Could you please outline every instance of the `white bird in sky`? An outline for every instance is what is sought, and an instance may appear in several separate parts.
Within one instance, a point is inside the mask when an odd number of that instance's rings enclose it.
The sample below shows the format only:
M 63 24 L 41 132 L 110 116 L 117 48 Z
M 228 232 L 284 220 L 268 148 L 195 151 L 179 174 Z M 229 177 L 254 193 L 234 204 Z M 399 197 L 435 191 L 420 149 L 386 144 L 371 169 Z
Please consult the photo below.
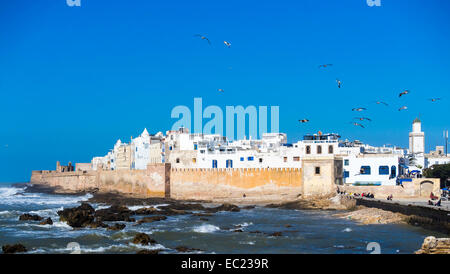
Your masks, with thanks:
M 298 121 L 301 123 L 306 123 L 310 121 L 307 119 L 302 119 Z
M 385 102 L 381 101 L 376 101 L 375 103 L 379 105 L 379 104 L 383 104 L 383 105 L 387 106 L 389 105 Z
M 435 102 L 441 100 L 441 98 L 433 98 L 429 99 L 430 101 Z
M 220 92 L 224 92 L 224 90 L 219 88 L 218 91 Z
M 366 108 L 353 108 L 352 111 L 358 111 L 359 112 L 367 110 Z
M 399 94 L 399 97 L 403 97 L 401 96 L 406 95 L 410 93 L 410 91 L 409 90 L 405 90 Z
M 399 108 L 399 111 L 405 110 L 409 108 L 406 106 L 401 106 L 403 107 Z
M 326 66 L 331 66 L 334 64 L 322 64 L 318 66 L 320 67 L 319 68 L 323 67 L 324 68 L 328 67 Z
M 368 121 L 372 121 L 372 119 L 364 117 L 356 117 L 353 119 L 357 119 L 361 121 L 367 120 Z
M 211 44 L 211 43 L 209 39 L 205 36 L 200 34 L 196 34 L 193 36 L 198 37 L 199 37 L 203 40 L 206 40 L 210 46 Z
M 350 122 L 355 126 L 359 126 L 360 127 L 365 128 L 364 125 L 354 122 Z
M 224 43 L 229 49 L 231 47 L 231 43 L 230 43 L 226 41 L 224 41 Z
M 339 89 L 340 87 L 341 89 L 342 82 L 338 79 L 336 79 L 336 81 Z

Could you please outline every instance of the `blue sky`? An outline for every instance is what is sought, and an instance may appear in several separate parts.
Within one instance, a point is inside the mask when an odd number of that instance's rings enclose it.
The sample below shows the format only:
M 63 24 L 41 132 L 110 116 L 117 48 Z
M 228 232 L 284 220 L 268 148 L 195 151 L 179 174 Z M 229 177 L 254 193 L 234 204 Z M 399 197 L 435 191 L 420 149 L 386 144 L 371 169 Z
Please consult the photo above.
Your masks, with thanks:
M 368 7 L 365 0 L 245 1 L 155 1 L 81 0 L 82 7 L 68 7 L 65 0 L 17 1 L 7 0 L 0 5 L 0 110 L 2 125 L 0 129 L 0 181 L 28 181 L 31 170 L 54 169 L 56 161 L 88 162 L 94 156 L 103 156 L 118 138 L 128 142 L 131 136 L 136 136 L 146 127 L 150 132 L 165 131 L 177 120 L 170 118 L 172 107 L 185 104 L 193 110 L 194 97 L 203 97 L 203 106 L 218 105 L 225 111 L 225 106 L 280 106 L 280 131 L 287 133 L 290 142 L 300 138 L 306 133 L 339 132 L 343 138 L 358 139 L 374 145 L 395 144 L 406 147 L 412 120 L 420 114 L 426 136 L 426 149 L 443 144 L 442 131 L 449 127 L 450 55 L 450 0 L 381 0 L 382 7 Z M 364 115 L 373 119 L 362 129 L 349 124 L 356 115 L 350 110 L 355 107 L 368 107 Z M 198 33 L 204 34 L 211 40 L 212 46 L 194 36 Z M 400 99 L 397 94 L 407 88 L 412 93 Z M 385 100 L 391 107 L 375 105 L 374 100 Z M 333 67 L 318 70 L 318 64 L 333 63 Z M 310 124 L 299 125 L 297 119 L 310 118 Z M 442 102 L 430 103 L 427 98 L 442 97 Z M 335 82 L 336 78 L 342 79 L 343 87 L 338 89 Z M 405 104 L 410 108 L 402 113 L 396 109 Z M 224 47 L 223 40 L 232 42 L 231 48 Z M 220 87 L 225 93 L 216 92 Z

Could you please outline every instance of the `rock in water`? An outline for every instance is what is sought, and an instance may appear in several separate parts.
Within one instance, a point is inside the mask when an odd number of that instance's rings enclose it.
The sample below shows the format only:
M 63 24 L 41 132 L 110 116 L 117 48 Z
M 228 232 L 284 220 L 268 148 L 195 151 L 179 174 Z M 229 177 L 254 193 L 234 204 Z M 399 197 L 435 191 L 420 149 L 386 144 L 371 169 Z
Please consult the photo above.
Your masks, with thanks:
M 130 216 L 136 214 L 125 206 L 118 205 L 114 205 L 110 207 L 105 209 L 98 210 L 95 212 L 95 216 L 98 221 L 117 221 L 134 222 L 135 220 L 136 219 L 130 217 Z
M 149 215 L 157 213 L 159 211 L 156 208 L 152 207 L 149 207 L 145 208 L 141 208 L 134 211 L 134 214 L 137 215 Z
M 118 230 L 122 230 L 127 226 L 124 224 L 117 223 L 112 226 L 110 226 L 109 225 L 108 230 L 112 230 L 116 231 Z
M 137 254 L 147 254 L 154 255 L 159 254 L 159 251 L 161 250 L 141 250 L 136 253 Z
M 237 206 L 232 204 L 224 203 L 226 204 L 222 204 L 222 205 L 215 208 L 208 208 L 207 211 L 214 212 L 224 211 L 235 212 L 239 212 L 240 210 L 241 209 Z
M 155 221 L 159 221 L 167 219 L 167 217 L 165 216 L 152 216 L 150 217 L 145 217 L 138 221 L 138 224 L 146 223 L 150 223 Z
M 34 215 L 26 213 L 21 215 L 20 214 L 19 220 L 22 221 L 41 221 L 43 218 L 37 215 Z
M 143 233 L 139 233 L 137 234 L 136 234 L 133 240 L 134 245 L 135 244 L 146 245 L 153 244 L 151 245 L 158 243 L 155 240 L 150 238 L 147 234 Z
M 27 252 L 27 250 L 25 246 L 21 244 L 15 244 L 13 245 L 8 245 L 2 246 L 2 250 L 4 254 L 10 254 L 22 252 Z
M 450 238 L 436 238 L 432 236 L 430 236 L 426 238 L 425 239 L 422 246 L 420 250 L 416 251 L 415 254 L 450 254 Z
M 282 232 L 275 232 L 271 234 L 269 234 L 269 236 L 278 237 L 282 236 Z
M 50 217 L 46 219 L 39 224 L 41 225 L 53 225 L 53 222 L 51 218 Z
M 186 252 L 198 251 L 202 251 L 201 249 L 191 248 L 184 246 L 179 246 L 175 247 L 175 251 L 176 250 L 179 252 L 185 253 Z
M 85 227 L 93 223 L 95 210 L 92 206 L 86 203 L 82 203 L 79 207 L 66 209 L 57 212 L 60 218 L 60 221 L 65 222 L 69 225 L 73 227 Z

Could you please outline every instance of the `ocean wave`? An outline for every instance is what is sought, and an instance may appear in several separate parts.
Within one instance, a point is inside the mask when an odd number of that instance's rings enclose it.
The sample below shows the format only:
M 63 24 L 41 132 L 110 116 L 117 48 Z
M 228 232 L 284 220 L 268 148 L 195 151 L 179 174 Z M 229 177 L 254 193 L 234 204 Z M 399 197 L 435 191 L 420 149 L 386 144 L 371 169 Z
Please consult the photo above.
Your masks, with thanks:
M 75 205 L 81 201 L 85 201 L 94 196 L 90 193 L 80 196 L 76 196 L 56 195 L 46 194 L 26 193 L 22 193 L 24 189 L 13 188 L 0 188 L 0 196 L 1 204 L 8 205 L 46 205 Z M 19 193 L 23 195 L 16 195 Z
M 78 250 L 81 254 L 92 253 L 104 253 L 125 252 L 135 252 L 142 249 L 151 250 L 167 249 L 166 247 L 160 244 L 150 245 L 146 246 L 142 245 L 138 245 L 130 243 L 131 244 L 118 244 L 106 246 L 90 247 L 84 247 L 81 243 Z M 48 248 L 44 247 L 38 248 L 31 250 L 26 253 L 32 254 L 48 253 L 46 254 L 64 253 L 69 254 L 77 250 L 72 247 L 68 246 L 69 247 L 53 248 Z
M 202 224 L 202 225 L 194 227 L 193 230 L 194 232 L 201 233 L 212 233 L 216 231 L 219 231 L 220 229 L 219 227 L 209 224 Z
M 240 242 L 239 243 L 239 244 L 250 245 L 254 245 L 255 243 L 255 241 L 242 241 Z
M 235 225 L 236 226 L 245 227 L 247 227 L 254 224 L 251 222 L 248 223 L 246 222 L 243 223 Z
M 0 187 L 0 198 L 4 198 L 9 197 L 16 195 L 20 193 L 21 194 L 26 189 L 24 188 L 6 187 Z
M 341 232 L 352 232 L 352 229 L 350 228 L 346 228 Z

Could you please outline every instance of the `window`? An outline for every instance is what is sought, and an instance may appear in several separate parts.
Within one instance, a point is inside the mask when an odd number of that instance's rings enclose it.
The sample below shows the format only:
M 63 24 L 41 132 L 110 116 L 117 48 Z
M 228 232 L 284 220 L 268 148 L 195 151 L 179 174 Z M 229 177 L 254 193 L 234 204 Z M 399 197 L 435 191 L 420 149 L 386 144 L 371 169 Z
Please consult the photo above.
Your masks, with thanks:
M 194 144 L 194 150 L 197 150 L 197 146 L 198 148 L 197 144 Z
M 362 175 L 369 175 L 371 174 L 371 170 L 370 166 L 361 166 L 360 173 Z
M 251 156 L 247 158 L 248 161 L 252 161 L 255 159 L 253 158 L 255 157 Z
M 391 169 L 391 176 L 390 177 L 391 179 L 396 177 L 397 170 L 396 166 L 392 166 Z
M 299 156 L 295 156 L 294 158 L 293 156 L 293 161 L 300 161 L 300 157 Z
M 176 158 L 176 163 L 180 163 L 180 159 L 178 158 Z
M 344 164 L 345 166 L 349 166 L 349 161 L 347 158 L 345 161 L 344 159 Z
M 317 146 L 317 154 L 322 154 L 322 146 L 318 145 L 320 146 Z
M 196 158 L 192 158 L 192 162 L 195 163 L 196 163 Z
M 137 153 L 138 149 L 136 146 L 136 151 Z
M 240 161 L 244 161 L 244 157 L 240 157 Z
M 259 158 L 259 163 L 262 163 L 263 162 L 263 158 Z
M 387 166 L 380 166 L 379 169 L 379 175 L 389 175 L 390 171 L 389 172 L 389 167 Z
M 334 152 L 334 148 L 331 144 L 328 148 L 328 152 L 329 154 L 333 154 Z
M 315 167 L 315 175 L 320 175 L 320 167 Z
M 287 157 L 283 157 L 284 162 L 287 162 L 288 157 L 287 159 Z
M 172 146 L 171 147 L 170 145 L 169 150 L 172 150 Z
M 230 160 L 226 160 L 226 168 L 233 168 L 233 164 L 232 160 L 228 159 Z
M 346 178 L 349 178 L 349 171 L 344 171 L 343 175 L 345 179 Z
M 212 168 L 217 168 L 217 160 L 212 160 Z
M 307 145 L 309 146 L 306 146 L 306 154 L 311 154 L 311 146 Z

